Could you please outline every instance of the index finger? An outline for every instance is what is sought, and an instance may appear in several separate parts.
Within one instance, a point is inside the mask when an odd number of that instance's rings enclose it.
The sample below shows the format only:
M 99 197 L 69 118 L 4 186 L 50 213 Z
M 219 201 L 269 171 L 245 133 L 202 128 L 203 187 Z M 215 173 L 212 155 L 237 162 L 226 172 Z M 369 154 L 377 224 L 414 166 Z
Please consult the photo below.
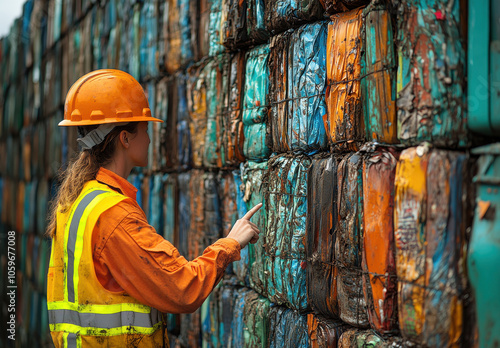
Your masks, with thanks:
M 247 212 L 242 218 L 243 219 L 250 220 L 250 218 L 264 205 L 261 203 L 259 203 Z

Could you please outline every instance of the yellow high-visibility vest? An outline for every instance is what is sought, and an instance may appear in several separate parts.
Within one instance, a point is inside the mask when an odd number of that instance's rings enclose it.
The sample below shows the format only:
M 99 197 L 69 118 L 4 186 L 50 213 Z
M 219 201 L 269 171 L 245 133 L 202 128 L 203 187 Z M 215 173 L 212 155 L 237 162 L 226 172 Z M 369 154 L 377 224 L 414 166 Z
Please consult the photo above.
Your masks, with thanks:
M 101 214 L 127 197 L 112 190 L 107 186 L 94 180 L 87 183 L 69 211 L 64 214 L 58 212 L 56 234 L 53 238 L 47 283 L 47 301 L 51 334 L 56 347 L 159 347 L 168 346 L 168 342 L 164 342 L 162 314 L 157 310 L 142 304 L 124 292 L 110 292 L 102 286 L 96 276 L 92 253 L 92 231 Z

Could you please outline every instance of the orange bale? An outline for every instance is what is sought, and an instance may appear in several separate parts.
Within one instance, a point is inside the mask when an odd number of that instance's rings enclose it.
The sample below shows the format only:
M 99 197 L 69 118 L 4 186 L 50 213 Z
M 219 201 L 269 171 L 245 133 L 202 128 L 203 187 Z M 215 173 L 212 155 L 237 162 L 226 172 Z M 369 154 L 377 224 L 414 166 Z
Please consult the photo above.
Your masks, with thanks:
M 385 150 L 378 150 L 372 154 L 368 155 L 363 164 L 363 197 L 364 211 L 363 256 L 363 284 L 365 300 L 367 304 L 368 317 L 371 327 L 381 333 L 388 333 L 397 330 L 397 290 L 393 219 L 394 197 L 394 181 L 398 154 L 394 152 Z
M 397 275 L 399 280 L 398 287 L 398 295 L 399 327 L 404 337 L 410 337 L 418 341 L 422 333 L 424 322 L 424 303 L 425 269 L 426 265 L 425 254 L 425 215 L 427 191 L 427 168 L 429 160 L 428 148 L 423 144 L 422 146 L 407 149 L 402 152 L 397 166 L 395 184 L 394 220 L 396 253 Z
M 337 348 L 337 343 L 342 333 L 351 327 L 337 319 L 327 319 L 311 313 L 307 315 L 308 332 L 311 346 L 311 348 Z
M 362 48 L 361 31 L 363 22 L 362 17 L 363 9 L 357 9 L 349 12 L 333 15 L 332 20 L 328 27 L 326 69 L 327 67 L 327 84 L 326 95 L 327 113 L 324 117 L 325 126 L 330 143 L 340 150 L 358 150 L 358 145 L 365 140 L 364 122 L 362 108 L 360 78 L 361 80 L 361 54 Z

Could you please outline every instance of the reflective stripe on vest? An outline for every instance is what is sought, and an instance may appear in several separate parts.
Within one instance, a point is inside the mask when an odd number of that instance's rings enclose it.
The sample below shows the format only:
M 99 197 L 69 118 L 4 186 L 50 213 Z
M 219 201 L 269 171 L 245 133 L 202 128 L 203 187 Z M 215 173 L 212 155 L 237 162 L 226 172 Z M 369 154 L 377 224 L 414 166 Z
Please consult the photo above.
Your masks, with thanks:
M 149 335 L 161 327 L 162 323 L 161 315 L 157 310 L 145 305 L 134 303 L 116 303 L 108 305 L 79 304 L 78 299 L 79 266 L 83 251 L 83 245 L 84 235 L 89 214 L 104 198 L 116 195 L 116 192 L 99 189 L 90 189 L 74 204 L 75 208 L 71 212 L 65 228 L 64 239 L 64 262 L 67 267 L 66 276 L 64 280 L 64 301 L 52 302 L 48 303 L 50 331 L 65 331 L 64 340 L 67 347 L 81 347 L 81 336 L 112 336 L 130 333 Z

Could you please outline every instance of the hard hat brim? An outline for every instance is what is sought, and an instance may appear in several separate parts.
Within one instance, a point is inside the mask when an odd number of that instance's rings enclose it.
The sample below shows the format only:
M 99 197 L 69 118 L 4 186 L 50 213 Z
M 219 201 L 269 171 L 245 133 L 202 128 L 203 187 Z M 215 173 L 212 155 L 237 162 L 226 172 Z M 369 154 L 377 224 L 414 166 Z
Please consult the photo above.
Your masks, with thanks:
M 134 116 L 136 117 L 119 118 L 111 119 L 109 118 L 92 121 L 90 120 L 75 121 L 67 120 L 62 120 L 57 126 L 86 126 L 106 124 L 110 123 L 137 122 L 147 121 L 148 122 L 158 122 L 163 123 L 164 121 L 160 119 L 149 116 L 148 117 L 142 116 Z

